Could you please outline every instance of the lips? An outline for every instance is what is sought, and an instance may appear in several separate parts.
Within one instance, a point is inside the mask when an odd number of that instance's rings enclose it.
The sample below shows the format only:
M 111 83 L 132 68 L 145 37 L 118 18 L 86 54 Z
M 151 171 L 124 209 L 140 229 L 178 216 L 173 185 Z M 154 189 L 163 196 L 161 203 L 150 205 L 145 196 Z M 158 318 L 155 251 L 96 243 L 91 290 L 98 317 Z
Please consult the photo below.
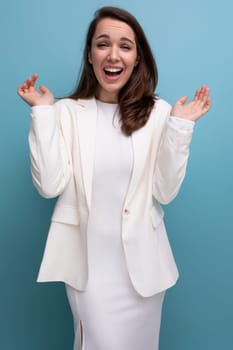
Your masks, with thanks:
M 104 71 L 107 76 L 111 76 L 112 77 L 120 75 L 122 73 L 123 69 L 119 67 L 106 67 L 105 66 Z

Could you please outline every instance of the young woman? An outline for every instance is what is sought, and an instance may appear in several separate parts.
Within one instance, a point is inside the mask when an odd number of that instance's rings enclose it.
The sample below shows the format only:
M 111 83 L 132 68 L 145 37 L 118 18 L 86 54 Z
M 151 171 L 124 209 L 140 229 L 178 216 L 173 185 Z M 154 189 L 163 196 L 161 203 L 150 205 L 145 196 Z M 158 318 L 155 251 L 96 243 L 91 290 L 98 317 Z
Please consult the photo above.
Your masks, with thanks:
M 40 92 L 36 88 L 37 74 L 26 80 L 18 89 L 19 96 L 31 106 L 31 126 L 29 138 L 33 181 L 40 194 L 46 198 L 59 197 L 54 210 L 45 251 L 39 274 L 38 281 L 64 281 L 74 318 L 75 336 L 74 349 L 97 350 L 158 350 L 161 311 L 165 290 L 175 284 L 178 277 L 177 268 L 169 245 L 163 220 L 163 211 L 160 205 L 168 203 L 177 195 L 185 174 L 194 123 L 210 109 L 209 87 L 203 86 L 197 90 L 193 100 L 187 104 L 187 97 L 181 97 L 173 107 L 154 94 L 158 78 L 156 65 L 149 45 L 140 25 L 130 13 L 118 8 L 104 7 L 97 11 L 88 29 L 81 77 L 75 92 L 69 97 L 54 103 L 54 96 L 45 86 L 40 86 Z M 81 346 L 80 324 L 83 330 L 83 341 Z

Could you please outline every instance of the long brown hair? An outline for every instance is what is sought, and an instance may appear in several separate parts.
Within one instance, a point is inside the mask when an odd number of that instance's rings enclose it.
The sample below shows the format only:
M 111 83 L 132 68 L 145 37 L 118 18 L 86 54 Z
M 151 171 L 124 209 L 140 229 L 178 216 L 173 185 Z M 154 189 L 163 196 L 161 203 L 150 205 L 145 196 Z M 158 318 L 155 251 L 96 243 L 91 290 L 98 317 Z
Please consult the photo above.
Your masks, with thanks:
M 91 49 L 92 39 L 98 24 L 103 18 L 112 18 L 124 22 L 130 26 L 135 33 L 135 37 L 139 61 L 128 81 L 119 93 L 118 100 L 121 122 L 121 128 L 123 133 L 128 136 L 145 125 L 149 117 L 156 100 L 156 97 L 154 93 L 158 80 L 158 73 L 156 64 L 152 52 L 142 28 L 134 16 L 122 9 L 114 7 L 103 7 L 96 11 L 94 18 L 90 24 L 87 33 L 82 66 L 79 82 L 75 90 L 68 98 L 76 99 L 80 98 L 84 99 L 94 97 L 98 87 L 98 82 L 95 76 L 92 66 L 89 62 L 88 55 Z

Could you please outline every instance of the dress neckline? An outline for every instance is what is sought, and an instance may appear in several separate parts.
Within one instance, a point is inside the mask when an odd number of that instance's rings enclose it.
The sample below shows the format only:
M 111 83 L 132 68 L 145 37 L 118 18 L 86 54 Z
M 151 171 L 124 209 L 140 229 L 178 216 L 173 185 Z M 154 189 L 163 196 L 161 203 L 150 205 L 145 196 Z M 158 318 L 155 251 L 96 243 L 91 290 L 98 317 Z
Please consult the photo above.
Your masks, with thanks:
M 118 103 L 114 103 L 104 102 L 100 100 L 96 99 L 97 104 L 101 106 L 102 105 L 103 106 L 107 106 L 116 108 L 118 105 Z

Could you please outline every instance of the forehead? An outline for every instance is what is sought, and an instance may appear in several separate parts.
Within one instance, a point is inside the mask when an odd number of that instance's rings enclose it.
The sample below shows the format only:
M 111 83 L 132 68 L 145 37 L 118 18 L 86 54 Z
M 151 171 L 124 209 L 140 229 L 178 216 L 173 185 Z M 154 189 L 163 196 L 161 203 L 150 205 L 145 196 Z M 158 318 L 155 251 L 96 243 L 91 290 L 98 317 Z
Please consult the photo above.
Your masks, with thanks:
M 97 37 L 104 34 L 108 36 L 111 38 L 118 38 L 125 37 L 135 41 L 135 34 L 132 28 L 126 23 L 122 21 L 114 19 L 109 18 L 105 18 L 101 20 L 100 20 L 96 28 L 93 39 L 99 38 Z

